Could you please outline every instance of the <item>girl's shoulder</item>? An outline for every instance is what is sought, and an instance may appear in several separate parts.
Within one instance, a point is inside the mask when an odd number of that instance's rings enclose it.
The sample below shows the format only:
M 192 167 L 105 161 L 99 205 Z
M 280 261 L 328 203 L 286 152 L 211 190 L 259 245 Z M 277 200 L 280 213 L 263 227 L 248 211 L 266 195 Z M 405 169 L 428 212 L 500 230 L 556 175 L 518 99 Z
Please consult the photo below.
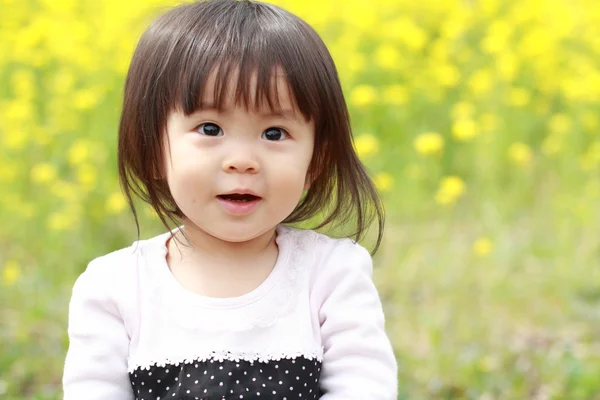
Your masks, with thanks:
M 93 275 L 97 279 L 101 278 L 110 279 L 121 276 L 134 268 L 137 260 L 141 254 L 140 242 L 136 242 L 131 245 L 94 258 L 90 261 L 82 275 Z
M 281 225 L 277 227 L 278 236 L 278 240 L 284 240 L 295 244 L 304 248 L 306 247 L 311 250 L 326 251 L 340 247 L 357 245 L 362 247 L 350 238 L 338 238 L 310 229 L 297 228 L 285 225 Z
M 86 272 L 88 271 L 100 274 L 104 273 L 108 275 L 115 274 L 119 274 L 135 268 L 141 259 L 148 258 L 162 250 L 166 250 L 166 242 L 171 232 L 167 232 L 148 239 L 144 239 L 135 241 L 129 246 L 119 249 L 92 259 L 88 265 Z
M 161 252 L 161 240 L 163 243 L 162 248 L 165 248 L 164 244 L 169 233 L 156 236 L 150 239 L 139 240 L 132 243 L 131 245 L 94 258 L 89 262 L 84 270 L 76 280 L 74 289 L 100 291 L 107 293 L 114 293 L 124 290 L 131 290 L 131 282 L 135 282 L 136 278 L 139 274 L 139 268 L 145 263 L 144 260 L 157 252 Z
M 370 274 L 372 267 L 372 262 L 370 253 L 360 244 L 349 238 L 335 238 L 313 230 L 299 229 L 289 227 L 285 227 L 280 230 L 281 237 L 291 249 L 292 256 L 295 256 L 304 259 L 304 262 L 310 264 L 314 272 L 321 273 L 328 270 L 343 272 L 344 270 L 361 269 L 366 269 Z

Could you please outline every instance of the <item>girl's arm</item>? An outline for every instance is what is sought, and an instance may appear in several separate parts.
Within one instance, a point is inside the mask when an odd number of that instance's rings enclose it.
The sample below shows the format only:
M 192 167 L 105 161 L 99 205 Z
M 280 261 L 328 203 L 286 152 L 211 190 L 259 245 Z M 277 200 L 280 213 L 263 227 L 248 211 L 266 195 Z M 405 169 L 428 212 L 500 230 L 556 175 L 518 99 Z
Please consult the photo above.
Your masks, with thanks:
M 324 400 L 388 400 L 397 399 L 397 365 L 391 344 L 384 329 L 384 315 L 378 293 L 372 280 L 372 260 L 367 250 L 345 239 L 337 245 L 328 261 L 319 273 L 313 288 L 319 307 L 318 311 L 324 353 L 321 380 L 321 386 L 325 394 L 320 398 Z
M 107 263 L 92 261 L 85 272 L 79 277 L 74 286 L 69 308 L 69 323 L 68 332 L 70 343 L 65 362 L 63 380 L 64 400 L 133 400 L 133 394 L 127 371 L 127 360 L 129 340 L 114 294 L 118 278 L 109 272 L 112 266 Z

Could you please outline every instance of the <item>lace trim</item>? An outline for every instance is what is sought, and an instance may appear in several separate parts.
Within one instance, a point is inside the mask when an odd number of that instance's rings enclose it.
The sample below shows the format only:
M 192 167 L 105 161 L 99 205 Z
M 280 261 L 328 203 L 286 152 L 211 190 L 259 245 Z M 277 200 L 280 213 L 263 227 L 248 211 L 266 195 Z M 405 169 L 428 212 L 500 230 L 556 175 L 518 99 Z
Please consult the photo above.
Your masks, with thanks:
M 294 360 L 300 358 L 322 362 L 323 348 L 319 351 L 300 351 L 285 353 L 284 352 L 266 354 L 251 352 L 212 351 L 204 354 L 186 357 L 166 357 L 158 361 L 141 360 L 138 362 L 129 362 L 128 372 L 133 373 L 136 369 L 149 370 L 155 367 L 178 366 L 182 364 L 191 364 L 208 361 L 215 362 L 231 361 L 236 362 L 243 361 L 265 363 L 284 360 Z
M 238 332 L 245 331 L 255 328 L 264 328 L 272 325 L 283 316 L 289 314 L 295 305 L 298 293 L 302 286 L 308 280 L 302 279 L 309 271 L 313 260 L 306 257 L 314 257 L 311 250 L 319 237 L 318 233 L 308 230 L 299 230 L 285 227 L 281 233 L 282 239 L 289 248 L 288 265 L 282 265 L 280 280 L 266 293 L 255 301 L 240 307 L 220 309 L 213 309 L 196 304 L 181 304 L 169 294 L 157 279 L 153 279 L 154 285 L 148 299 L 154 317 L 159 317 L 154 327 L 169 326 L 175 326 L 188 331 L 199 331 L 215 333 L 220 332 Z M 195 315 L 202 318 L 194 318 Z

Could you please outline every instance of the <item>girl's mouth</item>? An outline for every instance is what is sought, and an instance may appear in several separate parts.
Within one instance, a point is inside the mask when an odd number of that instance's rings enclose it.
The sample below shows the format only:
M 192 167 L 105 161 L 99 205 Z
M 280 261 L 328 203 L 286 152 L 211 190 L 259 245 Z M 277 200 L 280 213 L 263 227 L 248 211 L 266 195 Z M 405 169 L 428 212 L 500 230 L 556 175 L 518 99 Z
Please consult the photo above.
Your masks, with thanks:
M 230 201 L 241 202 L 248 202 L 257 200 L 262 199 L 258 196 L 257 196 L 250 194 L 226 194 L 222 195 L 218 195 L 218 197 L 224 200 Z
M 238 216 L 248 215 L 255 211 L 258 206 L 261 202 L 262 198 L 258 196 L 250 194 L 228 194 L 218 195 L 217 199 L 227 213 Z

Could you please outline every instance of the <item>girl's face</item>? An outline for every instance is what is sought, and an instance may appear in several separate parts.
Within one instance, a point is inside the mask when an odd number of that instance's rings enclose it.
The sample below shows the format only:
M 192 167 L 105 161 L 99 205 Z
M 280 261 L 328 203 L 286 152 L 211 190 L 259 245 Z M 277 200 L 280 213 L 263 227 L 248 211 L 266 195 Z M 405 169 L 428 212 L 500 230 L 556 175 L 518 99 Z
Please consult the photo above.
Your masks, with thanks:
M 268 108 L 256 110 L 228 101 L 223 112 L 210 107 L 216 74 L 212 74 L 205 87 L 210 88 L 205 95 L 204 108 L 186 117 L 181 111 L 174 111 L 168 116 L 165 169 L 167 181 L 172 195 L 184 216 L 184 223 L 222 240 L 230 242 L 242 242 L 251 240 L 272 230 L 292 212 L 298 203 L 303 191 L 309 184 L 308 169 L 312 158 L 315 132 L 313 121 L 309 122 L 295 109 L 283 77 L 276 77 L 281 113 L 275 113 Z M 234 88 L 230 88 L 227 99 L 233 99 Z

